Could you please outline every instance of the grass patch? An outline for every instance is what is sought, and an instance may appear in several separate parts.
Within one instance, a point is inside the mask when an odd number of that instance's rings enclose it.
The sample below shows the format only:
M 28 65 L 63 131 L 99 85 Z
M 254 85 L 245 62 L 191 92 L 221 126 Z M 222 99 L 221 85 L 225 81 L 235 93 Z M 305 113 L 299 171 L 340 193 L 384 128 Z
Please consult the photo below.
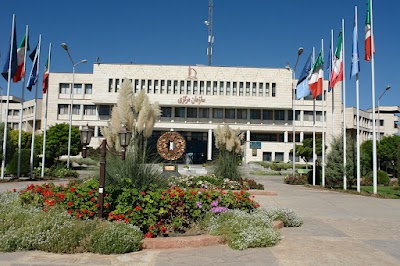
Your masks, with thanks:
M 378 195 L 384 198 L 400 199 L 400 189 L 394 189 L 393 187 L 389 186 L 378 186 L 377 189 Z M 361 186 L 361 192 L 362 192 L 373 195 L 373 186 Z
M 258 170 L 250 172 L 250 174 L 255 175 L 261 175 L 274 176 L 278 176 L 282 175 L 282 173 L 278 171 L 269 171 Z

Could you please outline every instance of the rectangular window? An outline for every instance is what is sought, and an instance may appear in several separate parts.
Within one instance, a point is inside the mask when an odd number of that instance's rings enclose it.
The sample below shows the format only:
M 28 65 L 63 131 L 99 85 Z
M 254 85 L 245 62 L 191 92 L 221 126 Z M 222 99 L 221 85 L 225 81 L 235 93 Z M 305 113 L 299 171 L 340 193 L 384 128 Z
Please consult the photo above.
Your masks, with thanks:
M 270 92 L 269 88 L 270 86 L 269 85 L 271 84 L 268 83 L 264 84 L 266 85 L 265 88 L 265 96 L 268 97 L 269 97 L 269 90 Z
M 198 94 L 198 81 L 194 81 L 193 84 L 193 94 L 196 95 Z
M 289 159 L 292 163 L 293 159 L 293 154 L 291 151 L 289 154 Z M 299 162 L 299 156 L 295 156 L 295 162 Z
M 225 109 L 225 119 L 235 119 L 235 109 Z
M 184 81 L 180 81 L 180 94 L 185 94 L 185 83 L 184 85 L 185 82 Z
M 232 95 L 235 96 L 237 95 L 237 82 L 233 82 L 233 90 Z
M 258 96 L 263 96 L 263 83 L 259 83 L 259 92 Z
M 220 83 L 219 94 L 220 95 L 224 95 L 224 82 L 221 81 Z
M 178 81 L 176 80 L 174 80 L 173 87 L 173 94 L 178 94 Z
M 140 80 L 136 79 L 134 81 L 134 93 L 138 93 L 139 91 L 139 87 L 140 89 L 139 85 L 139 81 Z
M 109 81 L 108 92 L 112 92 L 113 90 L 113 79 L 109 79 Z
M 255 82 L 253 82 L 252 92 L 252 96 L 256 96 L 257 94 L 257 87 L 256 89 L 257 83 Z
M 60 83 L 59 86 L 59 93 L 62 94 L 69 94 L 70 90 L 70 84 L 64 83 Z
M 186 83 L 186 92 L 189 96 L 192 92 L 191 89 L 191 82 L 189 79 Z
M 190 118 L 197 118 L 197 108 L 189 107 L 187 109 L 187 117 Z
M 270 152 L 263 152 L 263 161 L 267 161 L 271 162 L 272 160 L 272 153 Z
M 250 119 L 261 119 L 261 110 L 259 109 L 250 109 Z
M 164 94 L 165 90 L 165 80 L 161 80 L 161 83 L 160 94 Z
M 167 80 L 167 94 L 171 94 L 172 81 L 171 80 Z
M 213 110 L 213 118 L 218 119 L 222 119 L 223 117 L 223 109 L 221 108 L 215 108 L 211 109 Z
M 161 112 L 162 110 L 161 117 L 172 117 L 172 108 L 170 107 L 161 107 Z
M 237 109 L 237 119 L 247 119 L 247 109 Z
M 213 83 L 213 95 L 217 95 L 217 83 L 215 80 Z
M 384 120 L 379 120 L 379 124 L 380 126 L 384 126 Z
M 263 110 L 263 120 L 273 120 L 273 110 Z
M 93 116 L 97 115 L 96 114 L 96 106 L 94 105 L 85 105 L 84 108 L 84 115 Z
M 200 81 L 200 95 L 204 95 L 204 81 Z
M 105 116 L 110 116 L 111 112 L 110 111 L 110 106 L 108 105 L 99 105 L 99 115 L 100 117 Z
M 284 160 L 284 153 L 282 152 L 275 152 L 275 161 L 283 162 Z
M 159 80 L 154 80 L 154 94 L 158 94 L 159 86 Z
M 65 115 L 69 114 L 68 109 L 69 111 L 69 105 L 67 104 L 59 104 L 58 107 L 58 114 L 61 115 Z
M 288 121 L 292 121 L 293 119 L 293 110 L 288 110 Z M 296 113 L 295 120 L 298 121 L 299 121 L 300 117 L 300 112 L 301 111 L 297 110 L 294 112 Z
M 115 79 L 115 92 L 118 92 L 120 87 L 120 80 L 119 79 Z
M 313 121 L 313 111 L 304 111 L 304 121 Z
M 178 118 L 185 118 L 185 107 L 175 107 L 175 117 Z
M 250 96 L 250 82 L 246 82 L 246 96 Z
M 226 85 L 226 95 L 229 96 L 230 94 L 230 82 L 227 82 Z
M 275 120 L 285 120 L 285 111 L 283 110 L 275 110 Z
M 146 88 L 145 80 L 142 79 L 141 82 L 141 90 L 145 90 Z
M 209 95 L 211 94 L 211 81 L 207 81 L 206 86 L 206 94 Z
M 85 94 L 92 94 L 92 84 L 85 84 Z
M 75 95 L 79 95 L 82 94 L 82 84 L 74 84 L 73 94 Z
M 72 113 L 74 115 L 80 115 L 80 105 L 75 105 L 74 103 Z
M 243 82 L 239 82 L 239 96 L 243 96 Z
M 276 83 L 272 83 L 272 97 L 276 97 Z
M 209 108 L 199 108 L 199 118 L 209 118 Z
M 148 80 L 147 83 L 147 92 L 148 94 L 152 93 L 152 80 Z

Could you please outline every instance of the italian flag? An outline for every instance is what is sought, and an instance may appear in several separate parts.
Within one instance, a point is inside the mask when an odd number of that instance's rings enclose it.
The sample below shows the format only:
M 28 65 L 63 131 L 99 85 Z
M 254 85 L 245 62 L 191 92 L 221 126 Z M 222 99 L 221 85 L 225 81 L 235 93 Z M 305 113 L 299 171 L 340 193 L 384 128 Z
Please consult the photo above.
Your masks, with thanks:
M 371 0 L 368 0 L 367 5 L 367 12 L 365 26 L 365 59 L 366 61 L 370 61 L 373 52 L 374 53 L 375 52 L 373 40 L 373 37 L 371 29 Z
M 311 93 L 312 93 L 314 99 L 319 95 L 321 95 L 323 90 L 323 78 L 324 74 L 323 69 L 323 65 L 322 50 L 321 50 L 313 66 L 311 75 L 308 81 Z
M 333 65 L 330 78 L 330 87 L 333 88 L 338 81 L 343 81 L 343 41 L 342 30 L 339 34 L 338 41 L 333 62 Z
M 13 80 L 15 83 L 21 80 L 25 74 L 25 69 L 24 65 L 25 55 L 26 50 L 29 50 L 29 42 L 27 49 L 25 49 L 25 45 L 27 36 L 25 35 L 22 40 L 18 47 L 17 52 L 17 57 L 18 67 L 17 71 L 13 77 Z
M 46 93 L 48 88 L 49 72 L 49 57 L 46 62 L 45 69 L 42 82 L 42 91 L 44 95 Z

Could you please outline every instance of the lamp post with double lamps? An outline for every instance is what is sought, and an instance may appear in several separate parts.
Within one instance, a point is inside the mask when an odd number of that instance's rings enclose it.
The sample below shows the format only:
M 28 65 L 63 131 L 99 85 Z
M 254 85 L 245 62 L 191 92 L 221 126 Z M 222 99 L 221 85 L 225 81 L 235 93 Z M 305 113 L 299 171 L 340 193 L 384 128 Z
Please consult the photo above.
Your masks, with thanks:
M 295 65 L 293 69 L 291 69 L 292 71 L 292 123 L 293 129 L 292 138 L 293 144 L 292 167 L 292 174 L 294 178 L 295 176 L 295 149 L 296 151 L 295 144 L 296 143 L 295 136 L 295 132 L 296 134 L 295 127 L 295 110 L 296 112 L 295 104 L 296 96 L 294 83 L 295 79 L 295 73 L 296 69 L 300 56 L 303 52 L 304 49 L 301 46 L 299 49 L 298 47 L 297 57 Z
M 71 136 L 72 122 L 73 102 L 73 92 L 75 84 L 75 70 L 76 66 L 82 63 L 86 63 L 88 61 L 85 59 L 78 61 L 80 62 L 75 63 L 70 54 L 68 47 L 66 43 L 62 43 L 61 45 L 62 47 L 67 53 L 69 57 L 73 67 L 72 70 L 72 85 L 70 89 L 70 101 L 69 120 L 69 126 L 68 145 L 68 149 L 67 168 L 71 167 L 70 166 L 70 162 L 71 146 Z
M 378 99 L 378 124 L 379 122 L 378 127 L 378 141 L 379 143 L 381 139 L 380 130 L 381 125 L 380 118 L 380 100 L 387 91 L 391 89 L 391 86 L 387 86 L 385 90 L 383 92 Z
M 98 193 L 99 191 L 98 201 L 99 207 L 98 214 L 98 218 L 103 219 L 104 199 L 105 178 L 106 170 L 106 162 L 107 142 L 104 138 L 100 147 L 100 169 L 99 188 Z M 131 138 L 132 132 L 128 131 L 125 125 L 123 125 L 119 133 L 119 138 L 120 146 L 122 147 L 120 155 L 122 160 L 125 160 L 126 147 L 128 146 Z M 90 142 L 93 135 L 93 129 L 90 129 L 87 124 L 80 130 L 80 134 L 82 147 L 82 157 L 86 159 L 87 151 L 86 153 L 87 146 Z

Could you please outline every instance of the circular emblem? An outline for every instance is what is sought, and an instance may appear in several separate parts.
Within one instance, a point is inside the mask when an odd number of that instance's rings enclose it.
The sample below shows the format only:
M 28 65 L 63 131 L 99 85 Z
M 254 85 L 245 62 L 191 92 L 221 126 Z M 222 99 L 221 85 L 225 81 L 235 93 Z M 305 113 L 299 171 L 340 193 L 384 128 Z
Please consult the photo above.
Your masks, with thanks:
M 184 138 L 177 132 L 166 132 L 159 137 L 157 143 L 157 150 L 161 157 L 162 157 L 167 160 L 176 160 L 180 158 L 183 154 L 186 148 L 186 142 Z

